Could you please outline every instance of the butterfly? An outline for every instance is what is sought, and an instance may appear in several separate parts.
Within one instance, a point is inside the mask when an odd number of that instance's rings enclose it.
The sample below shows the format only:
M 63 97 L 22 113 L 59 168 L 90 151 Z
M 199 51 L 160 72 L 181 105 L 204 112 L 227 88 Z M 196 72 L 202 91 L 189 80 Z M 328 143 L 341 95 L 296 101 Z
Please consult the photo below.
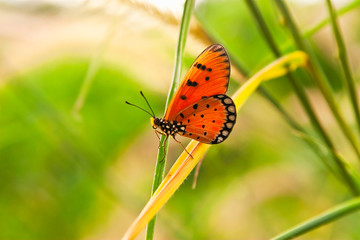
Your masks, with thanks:
M 177 142 L 184 146 L 176 139 L 176 135 L 187 137 L 207 144 L 218 144 L 227 139 L 233 128 L 236 121 L 236 108 L 233 101 L 226 93 L 229 84 L 230 68 L 230 63 L 228 55 L 224 47 L 219 44 L 213 44 L 207 48 L 199 55 L 191 66 L 171 100 L 167 108 L 163 118 L 157 118 L 154 113 L 142 92 L 141 93 L 151 110 L 152 114 L 142 108 L 128 102 L 125 103 L 139 108 L 151 115 L 151 124 L 159 138 L 158 134 L 166 135 L 166 140 L 170 135 Z

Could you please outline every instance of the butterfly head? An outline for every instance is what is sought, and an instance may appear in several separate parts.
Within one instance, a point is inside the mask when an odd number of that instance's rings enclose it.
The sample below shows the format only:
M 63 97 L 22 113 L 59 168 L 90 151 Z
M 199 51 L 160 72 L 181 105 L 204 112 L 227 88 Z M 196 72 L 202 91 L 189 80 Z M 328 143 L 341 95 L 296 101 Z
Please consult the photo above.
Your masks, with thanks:
M 160 118 L 155 117 L 151 117 L 150 119 L 153 129 L 157 129 L 159 126 L 161 122 Z

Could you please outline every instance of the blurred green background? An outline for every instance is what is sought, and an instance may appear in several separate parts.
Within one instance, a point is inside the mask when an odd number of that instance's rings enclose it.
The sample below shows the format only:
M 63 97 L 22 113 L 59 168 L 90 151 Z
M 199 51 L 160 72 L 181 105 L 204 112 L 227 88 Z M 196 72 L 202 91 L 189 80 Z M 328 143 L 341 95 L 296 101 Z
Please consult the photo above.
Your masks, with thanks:
M 0 13 L 0 239 L 119 239 L 146 203 L 150 194 L 158 143 L 147 114 L 125 104 L 126 100 L 145 107 L 139 91 L 144 91 L 158 117 L 162 116 L 172 75 L 182 1 L 168 9 L 147 3 L 126 1 L 91 1 L 64 3 L 33 1 L 1 1 Z M 318 157 L 294 132 L 268 101 L 256 93 L 243 107 L 232 134 L 226 142 L 210 149 L 201 168 L 196 189 L 191 188 L 194 176 L 190 176 L 160 212 L 155 231 L 155 239 L 267 239 L 294 225 L 319 213 L 349 197 L 348 191 L 326 169 Z M 220 42 L 250 73 L 254 73 L 274 59 L 244 2 L 233 0 L 197 2 L 186 48 L 184 72 L 200 52 L 211 43 L 210 37 Z M 311 42 L 336 94 L 336 98 L 349 125 L 356 130 L 336 56 L 333 37 L 328 26 L 311 37 Z M 303 72 L 297 71 L 320 118 L 345 159 L 359 169 L 354 155 L 338 128 L 318 90 Z M 298 239 L 360 239 L 359 217 L 357 213 L 305 235 Z M 358 68 L 360 43 L 359 10 L 355 9 L 340 18 L 355 78 L 359 78 Z M 323 1 L 287 1 L 303 33 L 328 15 Z M 277 79 L 264 85 L 307 130 L 312 131 L 307 118 L 285 79 Z M 295 49 L 289 33 L 281 23 L 281 17 L 272 1 L 257 1 L 277 42 L 285 53 Z M 74 117 L 73 108 L 83 82 L 90 68 L 93 74 L 92 83 L 80 114 L 81 118 Z M 233 67 L 229 91 L 230 96 L 245 77 Z M 170 143 L 168 169 L 183 149 L 178 144 Z M 343 6 L 346 1 L 335 1 L 337 7 Z M 144 239 L 143 232 L 138 239 Z M 189 139 L 181 139 L 184 144 Z

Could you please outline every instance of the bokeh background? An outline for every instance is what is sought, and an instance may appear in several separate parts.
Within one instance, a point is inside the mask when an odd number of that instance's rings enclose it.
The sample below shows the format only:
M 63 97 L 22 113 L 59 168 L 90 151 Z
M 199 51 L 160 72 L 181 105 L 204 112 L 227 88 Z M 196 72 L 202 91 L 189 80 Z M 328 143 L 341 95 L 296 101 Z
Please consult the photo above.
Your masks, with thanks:
M 0 0 L 0 239 L 38 240 L 43 239 L 110 239 L 119 239 L 149 199 L 158 143 L 147 114 L 125 104 L 125 100 L 146 106 L 138 91 L 143 90 L 157 115 L 162 116 L 171 80 L 183 1 L 102 1 Z M 192 190 L 193 175 L 190 176 L 160 212 L 155 231 L 155 239 L 267 239 L 296 224 L 315 215 L 348 198 L 350 193 L 324 166 L 320 159 L 288 125 L 272 105 L 259 94 L 254 94 L 239 113 L 236 126 L 227 141 L 212 148 L 207 155 L 200 170 L 196 189 Z M 196 2 L 186 47 L 184 72 L 200 52 L 216 39 L 240 62 L 249 70 L 249 74 L 254 73 L 274 59 L 245 3 L 237 0 L 214 0 Z M 331 83 L 341 110 L 351 128 L 356 130 L 342 75 L 336 56 L 336 49 L 330 27 L 326 26 L 309 38 Z M 303 79 L 303 83 L 321 121 L 335 142 L 338 150 L 355 169 L 359 169 L 354 155 L 340 131 L 319 91 L 303 72 L 297 72 Z M 354 9 L 340 18 L 355 79 L 359 80 L 360 44 L 360 10 Z M 298 239 L 360 239 L 359 214 L 354 214 L 303 236 Z M 305 129 L 313 131 L 307 118 L 286 79 L 277 79 L 264 85 Z M 287 3 L 304 33 L 327 16 L 325 1 L 289 1 Z M 285 53 L 295 48 L 273 1 L 258 0 L 259 6 L 277 42 Z M 73 107 L 85 79 L 92 80 L 82 108 L 76 114 Z M 230 96 L 247 78 L 233 66 L 229 92 Z M 167 166 L 168 169 L 182 151 L 182 147 L 171 141 Z M 351 1 L 334 1 L 336 7 L 340 8 Z M 144 232 L 137 238 L 144 239 Z M 182 138 L 184 145 L 189 140 Z

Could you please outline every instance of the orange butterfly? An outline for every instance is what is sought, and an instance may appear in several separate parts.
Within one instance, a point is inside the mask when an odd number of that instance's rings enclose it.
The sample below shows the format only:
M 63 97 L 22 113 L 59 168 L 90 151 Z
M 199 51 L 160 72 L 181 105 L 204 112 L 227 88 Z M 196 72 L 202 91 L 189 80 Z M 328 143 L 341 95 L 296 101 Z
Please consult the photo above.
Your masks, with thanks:
M 236 109 L 233 101 L 229 96 L 225 95 L 228 87 L 230 72 L 230 64 L 228 55 L 224 47 L 219 44 L 213 44 L 204 50 L 193 63 L 173 97 L 169 105 L 163 118 L 156 117 L 144 95 L 141 93 L 151 110 L 152 114 L 145 110 L 133 104 L 126 102 L 126 103 L 137 107 L 143 110 L 152 116 L 151 119 L 152 126 L 155 130 L 156 134 L 165 134 L 167 139 L 171 135 L 174 140 L 182 145 L 175 137 L 178 134 L 208 144 L 217 144 L 223 142 L 229 135 L 236 121 Z

